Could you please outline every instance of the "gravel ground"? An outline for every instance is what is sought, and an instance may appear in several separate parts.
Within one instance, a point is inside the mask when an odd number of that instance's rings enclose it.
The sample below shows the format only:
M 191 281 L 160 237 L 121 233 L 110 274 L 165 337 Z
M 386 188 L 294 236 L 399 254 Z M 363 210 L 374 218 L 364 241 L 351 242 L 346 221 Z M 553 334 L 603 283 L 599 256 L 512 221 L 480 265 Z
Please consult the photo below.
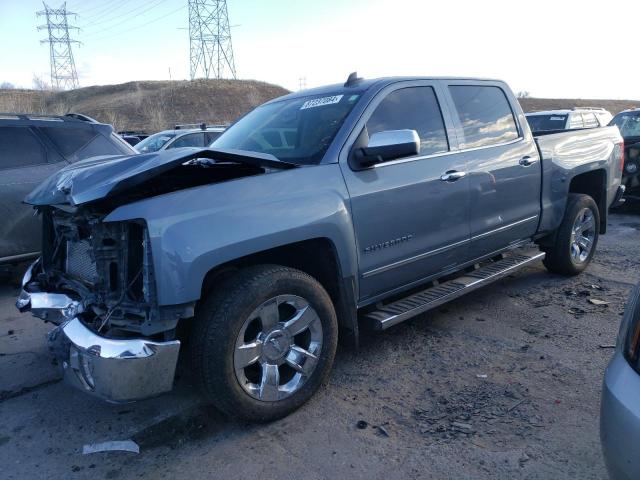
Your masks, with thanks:
M 594 261 L 585 274 L 570 279 L 549 274 L 540 266 L 531 267 L 428 314 L 378 334 L 364 337 L 359 351 L 341 348 L 329 383 L 306 406 L 287 418 L 264 426 L 230 422 L 202 403 L 184 375 L 179 378 L 174 392 L 152 400 L 121 406 L 108 405 L 62 385 L 45 347 L 46 326 L 40 320 L 16 312 L 13 306 L 17 291 L 13 285 L 0 285 L 0 477 L 8 479 L 39 478 L 240 478 L 327 479 L 331 478 L 582 479 L 606 479 L 599 443 L 598 420 L 601 380 L 614 344 L 626 297 L 639 276 L 640 250 L 640 209 L 629 208 L 610 217 L 609 233 L 602 238 Z M 82 455 L 82 447 L 89 442 L 134 439 L 142 448 L 139 454 L 116 452 Z M 593 305 L 589 299 L 605 300 L 607 305 Z

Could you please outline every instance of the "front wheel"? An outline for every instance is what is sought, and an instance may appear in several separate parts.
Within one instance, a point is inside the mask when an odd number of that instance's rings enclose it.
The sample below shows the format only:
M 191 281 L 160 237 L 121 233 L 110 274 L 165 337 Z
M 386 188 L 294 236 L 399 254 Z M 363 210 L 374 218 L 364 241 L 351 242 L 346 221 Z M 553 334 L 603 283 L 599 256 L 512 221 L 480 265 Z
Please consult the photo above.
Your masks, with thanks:
M 543 263 L 549 271 L 566 275 L 576 275 L 582 272 L 589 264 L 595 252 L 599 236 L 600 217 L 598 208 L 592 197 L 584 194 L 569 194 L 568 202 L 562 222 L 557 231 L 555 243 L 546 249 L 546 256 Z
M 336 315 L 329 295 L 317 281 L 301 271 L 281 266 L 261 265 L 242 270 L 218 286 L 197 310 L 191 341 L 194 373 L 206 397 L 216 406 L 228 415 L 256 421 L 269 421 L 285 416 L 305 403 L 328 377 L 335 356 L 338 332 Z

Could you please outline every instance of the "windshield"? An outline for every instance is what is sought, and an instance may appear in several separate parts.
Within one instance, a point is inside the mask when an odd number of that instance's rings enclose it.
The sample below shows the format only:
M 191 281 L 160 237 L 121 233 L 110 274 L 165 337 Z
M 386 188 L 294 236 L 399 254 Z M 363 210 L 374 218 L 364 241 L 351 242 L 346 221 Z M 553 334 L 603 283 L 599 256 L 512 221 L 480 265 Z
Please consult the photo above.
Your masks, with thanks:
M 160 132 L 150 136 L 136 144 L 134 148 L 140 153 L 148 153 L 155 152 L 159 150 L 170 140 L 176 136 L 174 133 Z
M 565 129 L 567 119 L 567 115 L 527 115 L 526 117 L 531 129 L 534 133 L 539 132 L 546 131 L 561 130 Z
M 628 112 L 617 114 L 612 120 L 610 125 L 617 125 L 623 138 L 640 137 L 640 112 Z
M 299 97 L 260 106 L 248 114 L 231 127 L 217 140 L 211 145 L 215 148 L 235 149 L 270 154 L 283 161 L 300 164 L 314 164 L 319 163 L 340 127 L 360 96 L 358 92 L 348 95 L 340 94 L 309 97 Z

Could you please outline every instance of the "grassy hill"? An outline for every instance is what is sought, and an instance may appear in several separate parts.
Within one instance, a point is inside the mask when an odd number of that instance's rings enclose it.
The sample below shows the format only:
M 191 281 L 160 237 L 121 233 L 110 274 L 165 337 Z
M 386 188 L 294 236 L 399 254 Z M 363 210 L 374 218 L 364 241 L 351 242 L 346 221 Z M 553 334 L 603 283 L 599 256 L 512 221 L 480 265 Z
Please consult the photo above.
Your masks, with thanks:
M 0 112 L 20 112 L 58 114 L 73 112 L 85 114 L 102 122 L 113 124 L 117 130 L 140 130 L 152 132 L 171 127 L 177 123 L 193 123 L 206 122 L 212 124 L 229 123 L 258 105 L 275 97 L 288 93 L 284 88 L 263 82 L 244 80 L 203 80 L 190 81 L 138 81 L 115 85 L 95 86 L 60 92 L 29 90 L 0 90 Z
M 138 81 L 115 85 L 95 86 L 60 92 L 38 90 L 0 89 L 0 112 L 14 112 L 60 114 L 75 112 L 85 114 L 103 122 L 113 124 L 117 130 L 142 130 L 150 133 L 171 127 L 178 123 L 229 123 L 256 106 L 275 97 L 288 93 L 284 88 L 263 82 L 244 80 L 202 80 L 191 81 Z M 547 99 L 535 98 L 519 99 L 524 110 L 529 111 L 590 106 L 604 107 L 614 114 L 626 108 L 640 107 L 640 101 L 621 100 Z

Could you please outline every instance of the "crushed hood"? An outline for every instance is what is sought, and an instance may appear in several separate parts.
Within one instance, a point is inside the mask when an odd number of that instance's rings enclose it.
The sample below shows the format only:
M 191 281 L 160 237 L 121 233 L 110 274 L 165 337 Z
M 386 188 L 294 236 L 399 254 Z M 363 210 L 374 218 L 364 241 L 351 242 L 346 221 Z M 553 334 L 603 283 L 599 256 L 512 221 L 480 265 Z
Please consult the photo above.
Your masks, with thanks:
M 110 156 L 94 157 L 69 165 L 50 177 L 38 186 L 25 198 L 24 202 L 35 206 L 69 204 L 75 206 L 103 199 L 130 190 L 139 185 L 190 160 L 201 158 L 211 159 L 217 162 L 234 162 L 259 167 L 278 169 L 293 168 L 297 165 L 281 161 L 272 155 L 246 151 L 221 149 L 180 148 L 145 154 L 138 154 L 126 156 Z

